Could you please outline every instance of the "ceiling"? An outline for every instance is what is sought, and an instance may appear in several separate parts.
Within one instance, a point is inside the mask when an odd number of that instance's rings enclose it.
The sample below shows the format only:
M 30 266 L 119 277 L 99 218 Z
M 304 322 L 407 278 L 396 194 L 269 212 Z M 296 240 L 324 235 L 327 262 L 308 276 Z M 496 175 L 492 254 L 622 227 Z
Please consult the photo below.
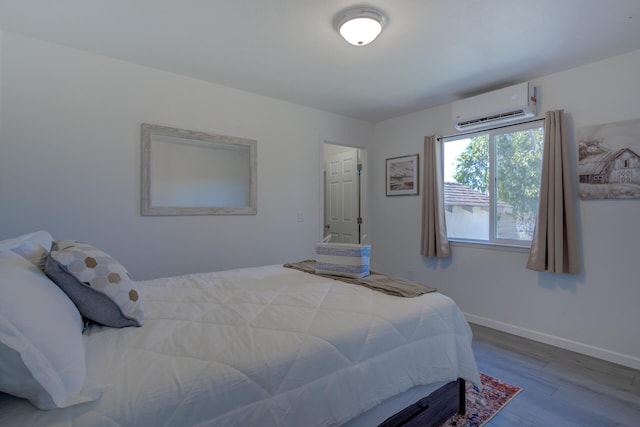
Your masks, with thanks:
M 640 49 L 640 0 L 371 0 L 365 3 L 383 10 L 388 15 L 388 25 L 376 41 L 366 47 L 354 47 L 342 40 L 331 24 L 335 15 L 346 7 L 363 3 L 344 0 L 0 0 L 0 30 L 13 32 L 259 94 L 372 122 L 379 121 L 627 52 Z

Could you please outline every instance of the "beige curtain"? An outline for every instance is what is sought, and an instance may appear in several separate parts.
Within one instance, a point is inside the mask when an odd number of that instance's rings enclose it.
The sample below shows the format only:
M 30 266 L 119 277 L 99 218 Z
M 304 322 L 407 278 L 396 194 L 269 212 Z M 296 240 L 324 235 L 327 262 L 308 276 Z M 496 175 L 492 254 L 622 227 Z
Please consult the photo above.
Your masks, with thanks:
M 575 274 L 579 273 L 579 262 L 575 213 L 569 157 L 569 151 L 563 110 L 546 111 L 542 172 L 537 222 L 534 233 L 527 268 L 532 270 Z
M 421 254 L 424 256 L 445 258 L 450 256 L 450 248 L 448 240 L 445 221 L 442 170 L 442 158 L 441 145 L 437 140 L 435 136 L 426 136 L 424 143 L 423 202 L 422 223 L 422 237 Z

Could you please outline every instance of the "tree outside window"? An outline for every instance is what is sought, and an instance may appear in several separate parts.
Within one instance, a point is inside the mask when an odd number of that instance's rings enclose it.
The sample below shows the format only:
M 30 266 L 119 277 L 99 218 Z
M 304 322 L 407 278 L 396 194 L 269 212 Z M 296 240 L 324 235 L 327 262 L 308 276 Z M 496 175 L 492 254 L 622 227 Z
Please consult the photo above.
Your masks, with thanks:
M 530 244 L 536 223 L 544 130 L 538 123 L 503 128 L 458 138 L 449 138 L 444 142 L 445 186 L 445 201 L 447 229 L 451 239 L 510 244 L 525 246 Z

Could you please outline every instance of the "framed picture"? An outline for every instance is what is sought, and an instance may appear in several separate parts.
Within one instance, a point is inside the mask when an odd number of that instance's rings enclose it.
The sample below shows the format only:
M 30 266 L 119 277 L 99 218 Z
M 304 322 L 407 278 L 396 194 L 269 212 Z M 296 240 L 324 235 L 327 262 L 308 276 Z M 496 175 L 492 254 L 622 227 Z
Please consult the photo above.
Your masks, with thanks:
M 386 196 L 419 195 L 419 154 L 414 154 L 406 156 L 390 158 L 386 159 Z
M 579 183 L 579 195 L 581 199 L 635 199 L 640 198 L 640 119 L 625 121 L 578 128 L 579 159 L 578 163 Z

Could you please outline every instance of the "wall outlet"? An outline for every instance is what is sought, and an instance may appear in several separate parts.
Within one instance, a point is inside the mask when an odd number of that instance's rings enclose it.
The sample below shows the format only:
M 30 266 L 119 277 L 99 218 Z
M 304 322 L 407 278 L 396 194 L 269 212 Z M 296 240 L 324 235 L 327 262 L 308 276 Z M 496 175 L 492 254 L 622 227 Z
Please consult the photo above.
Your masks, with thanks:
M 297 214 L 297 222 L 301 222 L 300 223 L 304 221 L 304 213 L 302 211 L 298 211 Z

